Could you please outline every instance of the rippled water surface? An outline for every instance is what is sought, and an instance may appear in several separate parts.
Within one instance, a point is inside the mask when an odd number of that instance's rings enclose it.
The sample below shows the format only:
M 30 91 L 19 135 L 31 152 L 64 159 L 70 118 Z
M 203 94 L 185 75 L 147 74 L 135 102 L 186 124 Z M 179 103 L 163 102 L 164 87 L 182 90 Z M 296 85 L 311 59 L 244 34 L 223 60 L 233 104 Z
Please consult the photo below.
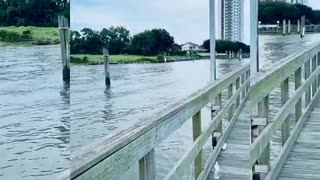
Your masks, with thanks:
M 61 69 L 60 46 L 40 46 L 38 47 L 0 47 L 0 157 L 0 179 L 8 180 L 31 179 L 47 179 L 56 175 L 69 167 L 69 145 L 70 125 L 69 108 L 70 100 L 68 87 L 63 85 L 61 81 Z
M 61 81 L 61 63 L 59 46 L 39 46 L 35 47 L 0 47 L 0 179 L 47 179 L 54 176 L 69 167 L 69 150 L 74 151 L 103 137 L 109 137 L 127 128 L 145 118 L 161 110 L 167 105 L 176 101 L 207 85 L 209 78 L 209 60 L 181 62 L 162 64 L 139 64 L 111 65 L 111 74 L 112 84 L 111 89 L 106 90 L 104 84 L 104 68 L 100 65 L 94 66 L 72 65 L 71 70 L 71 92 L 68 86 L 64 86 Z M 260 53 L 263 70 L 273 68 L 275 63 L 280 59 L 304 49 L 320 39 L 320 35 L 314 34 L 301 39 L 297 35 L 291 36 L 260 36 Z M 174 133 L 156 148 L 157 175 L 160 179 L 170 170 L 192 143 L 191 125 L 189 121 L 179 130 Z M 218 60 L 218 76 L 220 77 L 248 61 L 229 60 Z M 133 167 L 132 171 L 124 175 L 123 179 L 134 179 L 138 167 Z M 204 108 L 204 126 L 210 121 L 209 112 Z

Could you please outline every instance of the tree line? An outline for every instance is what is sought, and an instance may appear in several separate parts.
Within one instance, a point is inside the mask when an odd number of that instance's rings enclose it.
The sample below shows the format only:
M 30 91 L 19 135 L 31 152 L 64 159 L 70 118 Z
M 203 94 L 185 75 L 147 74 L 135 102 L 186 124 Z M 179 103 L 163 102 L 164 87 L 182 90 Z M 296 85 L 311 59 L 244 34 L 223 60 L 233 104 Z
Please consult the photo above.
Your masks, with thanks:
M 0 0 L 0 26 L 28 26 L 51 27 L 58 27 L 57 16 L 59 15 L 63 15 L 70 18 L 70 0 Z
M 131 37 L 129 30 L 121 26 L 116 27 L 112 27 L 108 28 L 104 28 L 100 31 L 96 31 L 89 28 L 83 28 L 80 32 L 76 31 L 72 31 L 71 34 L 70 50 L 72 54 L 101 54 L 102 47 L 106 47 L 109 51 L 110 54 L 129 54 L 152 55 L 156 55 L 165 53 L 168 54 L 175 54 L 177 50 L 176 48 L 177 44 L 174 43 L 174 38 L 164 29 L 157 29 L 147 30 L 143 32 L 137 34 Z
M 232 51 L 236 52 L 240 50 L 241 48 L 242 52 L 243 53 L 250 53 L 250 46 L 247 45 L 241 42 L 236 42 L 224 40 L 216 40 L 216 52 L 221 53 L 225 53 L 227 51 Z M 210 48 L 210 40 L 208 39 L 203 42 L 202 46 L 209 52 Z
M 281 21 L 285 19 L 287 20 L 291 20 L 292 22 L 296 22 L 298 18 L 299 20 L 304 14 L 306 17 L 306 23 L 309 24 L 320 24 L 320 11 L 318 10 L 313 10 L 312 8 L 305 5 L 299 4 L 292 4 L 284 2 L 279 2 L 262 1 L 264 2 L 259 2 L 258 12 L 259 20 L 260 21 L 264 24 L 277 24 L 277 21 Z
M 136 34 L 131 37 L 129 30 L 121 26 L 105 28 L 100 31 L 96 31 L 89 28 L 84 28 L 79 31 L 72 31 L 71 34 L 70 50 L 72 54 L 102 54 L 102 48 L 104 47 L 108 49 L 110 54 L 125 54 L 148 55 L 146 56 L 163 54 L 168 55 L 184 55 L 187 53 L 182 51 L 180 45 L 176 44 L 173 37 L 164 29 L 157 29 L 147 30 L 143 32 Z M 250 48 L 246 45 L 244 43 L 219 40 L 218 39 L 216 47 L 218 53 L 223 53 L 230 50 L 235 51 L 241 49 L 245 52 L 249 52 Z M 202 45 L 203 48 L 210 50 L 210 44 L 208 39 Z

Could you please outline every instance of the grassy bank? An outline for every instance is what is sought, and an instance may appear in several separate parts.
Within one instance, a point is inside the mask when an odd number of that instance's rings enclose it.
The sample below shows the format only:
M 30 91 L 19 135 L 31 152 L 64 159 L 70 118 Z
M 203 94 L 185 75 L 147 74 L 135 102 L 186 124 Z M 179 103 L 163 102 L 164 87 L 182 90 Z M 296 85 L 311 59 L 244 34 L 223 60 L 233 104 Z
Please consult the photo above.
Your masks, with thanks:
M 113 64 L 119 64 L 140 63 L 159 63 L 164 62 L 163 58 L 156 56 L 152 56 L 132 55 L 111 55 L 110 58 L 110 63 Z M 80 55 L 71 55 L 71 63 L 78 64 L 84 64 L 93 65 L 102 64 L 104 63 L 103 56 L 101 55 L 96 55 L 82 54 Z M 203 57 L 177 56 L 167 56 L 166 58 L 166 62 L 182 61 L 196 59 L 200 59 L 207 58 L 209 57 Z
M 25 44 L 42 45 L 59 44 L 59 35 L 58 28 L 48 27 L 35 27 L 31 26 L 23 27 L 24 26 L 17 27 L 12 26 L 8 27 L 1 27 L 0 30 L 0 45 L 17 44 Z

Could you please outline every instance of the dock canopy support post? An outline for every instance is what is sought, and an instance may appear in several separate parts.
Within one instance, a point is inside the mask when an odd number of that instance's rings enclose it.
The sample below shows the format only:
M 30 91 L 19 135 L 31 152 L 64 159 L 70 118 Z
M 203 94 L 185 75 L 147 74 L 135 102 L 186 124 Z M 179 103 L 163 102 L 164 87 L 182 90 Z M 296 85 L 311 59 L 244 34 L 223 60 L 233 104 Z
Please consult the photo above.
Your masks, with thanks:
M 69 83 L 70 81 L 70 54 L 69 49 L 70 51 L 69 44 L 69 30 L 68 19 L 63 16 L 58 16 L 58 22 L 60 38 L 61 49 L 62 63 L 63 68 L 62 72 L 63 80 L 64 82 Z
M 258 0 L 253 0 L 251 1 L 250 2 L 250 14 L 251 12 L 250 21 L 250 36 L 251 34 L 250 41 L 250 69 L 251 75 L 253 75 L 259 72 L 259 53 L 258 49 L 259 45 L 258 32 Z
M 103 55 L 104 61 L 105 77 L 105 85 L 108 87 L 106 88 L 110 87 L 111 83 L 110 76 L 110 72 L 109 57 L 109 53 L 107 49 L 105 48 L 103 48 Z

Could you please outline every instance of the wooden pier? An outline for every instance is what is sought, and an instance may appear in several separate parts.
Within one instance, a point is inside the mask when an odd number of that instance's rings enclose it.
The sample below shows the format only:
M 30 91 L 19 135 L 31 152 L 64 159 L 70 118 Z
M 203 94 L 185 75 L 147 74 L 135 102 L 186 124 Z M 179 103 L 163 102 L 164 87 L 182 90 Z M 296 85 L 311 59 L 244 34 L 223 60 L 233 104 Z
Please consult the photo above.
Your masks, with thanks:
M 132 167 L 139 163 L 139 168 L 136 172 L 141 180 L 156 180 L 156 166 L 154 149 L 170 135 L 187 122 L 192 120 L 193 140 L 193 146 L 189 148 L 164 179 L 169 180 L 186 179 L 185 177 L 192 175 L 193 179 L 221 179 L 226 180 L 237 179 L 241 180 L 251 179 L 253 176 L 268 180 L 281 179 L 320 179 L 320 105 L 318 101 L 320 94 L 320 42 L 302 51 L 280 60 L 272 69 L 250 76 L 250 68 L 249 64 L 240 67 L 222 78 L 212 82 L 208 86 L 173 104 L 133 126 L 111 137 L 90 145 L 71 155 L 71 172 L 64 175 L 63 179 L 85 180 L 92 179 L 120 179 L 122 175 Z M 211 122 L 203 129 L 201 114 L 203 109 L 212 104 L 215 111 Z M 218 138 L 215 147 L 209 150 L 209 157 L 204 159 L 204 145 L 213 138 Z M 275 157 L 271 157 L 276 134 L 280 131 L 280 151 Z M 277 108 L 271 107 L 270 101 L 278 99 L 281 106 Z M 272 93 L 276 89 L 280 89 L 280 93 Z M 271 115 L 270 109 L 275 112 Z

